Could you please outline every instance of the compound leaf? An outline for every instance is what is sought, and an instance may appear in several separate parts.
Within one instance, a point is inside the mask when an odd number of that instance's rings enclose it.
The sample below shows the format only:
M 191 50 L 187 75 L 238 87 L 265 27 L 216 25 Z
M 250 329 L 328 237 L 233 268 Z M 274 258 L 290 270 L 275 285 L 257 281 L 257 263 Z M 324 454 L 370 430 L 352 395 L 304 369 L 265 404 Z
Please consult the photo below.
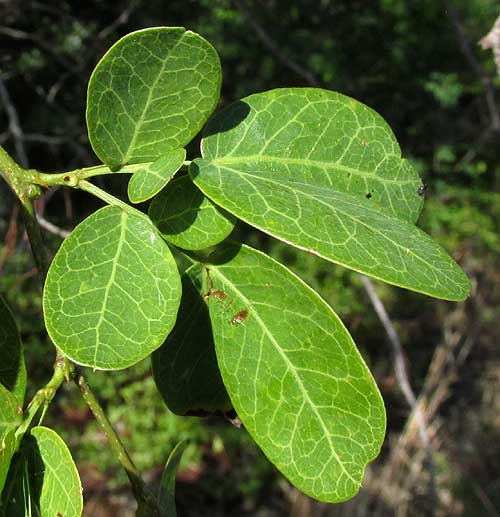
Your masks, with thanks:
M 212 303 L 208 289 L 203 289 L 203 274 L 205 270 L 199 266 L 193 266 L 182 275 L 182 299 L 176 324 L 166 341 L 152 356 L 153 376 L 158 389 L 169 409 L 176 414 L 202 415 L 231 410 L 231 404 L 221 378 L 217 363 L 208 308 L 203 295 Z
M 209 303 L 217 356 L 223 380 L 238 415 L 249 432 L 267 456 L 298 489 L 320 500 L 334 502 L 349 499 L 359 490 L 366 464 L 378 455 L 385 433 L 385 413 L 383 401 L 370 373 L 345 327 L 329 306 L 316 293 L 282 265 L 261 253 L 244 246 L 229 247 L 206 266 L 215 290 L 227 293 L 224 303 Z
M 234 227 L 236 219 L 230 214 L 216 205 L 201 192 L 192 182 L 188 176 L 182 176 L 172 181 L 153 200 L 149 209 L 149 216 L 164 238 L 176 246 L 190 250 L 201 250 L 217 244 L 223 240 L 230 234 Z
M 141 30 L 125 36 L 112 46 L 97 65 L 89 81 L 86 116 L 90 142 L 97 156 L 108 166 L 115 167 L 133 163 L 151 162 L 169 151 L 184 147 L 199 131 L 216 106 L 219 97 L 221 80 L 220 62 L 216 51 L 207 41 L 197 34 L 180 27 L 172 28 L 161 27 Z
M 180 277 L 174 260 L 169 249 L 147 217 L 126 212 L 116 207 L 108 206 L 97 211 L 77 226 L 69 238 L 64 241 L 49 269 L 43 296 L 44 313 L 47 330 L 54 343 L 71 359 L 77 363 L 100 369 L 118 369 L 125 368 L 143 359 L 161 345 L 174 325 L 181 296 Z
M 175 149 L 134 173 L 129 182 L 128 187 L 128 197 L 132 203 L 139 203 L 148 200 L 157 194 L 170 180 L 182 165 L 186 157 L 186 153 L 185 149 Z
M 2 323 L 0 327 L 0 383 L 15 395 L 20 405 L 23 405 L 27 380 L 27 376 L 21 340 L 17 326 L 11 311 L 4 299 L 0 295 L 0 320 Z

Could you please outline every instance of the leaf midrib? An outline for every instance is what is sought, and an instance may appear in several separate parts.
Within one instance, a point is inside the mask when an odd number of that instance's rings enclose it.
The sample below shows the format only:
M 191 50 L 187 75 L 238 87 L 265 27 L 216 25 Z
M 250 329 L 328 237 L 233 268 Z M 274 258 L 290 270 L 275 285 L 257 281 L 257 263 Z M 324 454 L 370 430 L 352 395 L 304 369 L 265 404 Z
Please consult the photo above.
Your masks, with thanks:
M 291 372 L 299 387 L 304 397 L 305 402 L 309 405 L 319 422 L 326 436 L 333 456 L 344 473 L 355 485 L 357 482 L 346 469 L 340 458 L 334 449 L 330 433 L 323 419 L 307 393 L 302 381 L 295 370 L 294 366 L 281 348 L 269 329 L 256 310 L 252 310 L 252 316 L 254 317 L 264 333 L 269 339 L 284 362 L 287 368 Z M 244 296 L 241 292 L 218 268 L 214 268 L 217 273 L 241 299 L 246 306 L 251 306 L 250 300 Z
M 130 154 L 134 148 L 137 138 L 140 133 L 153 93 L 165 69 L 171 53 L 172 53 L 183 38 L 186 32 L 183 32 L 164 58 L 159 71 L 150 88 L 140 117 L 135 126 L 133 135 L 124 154 L 123 163 L 126 164 L 130 158 Z
M 120 235 L 116 252 L 112 264 L 112 269 L 110 277 L 106 285 L 104 295 L 103 302 L 101 308 L 99 320 L 96 325 L 96 341 L 94 355 L 93 365 L 97 365 L 97 357 L 99 349 L 99 345 L 100 339 L 99 340 L 100 327 L 103 321 L 110 290 L 112 285 L 114 284 L 118 262 L 122 251 L 125 240 L 125 236 L 127 216 L 126 212 L 120 210 Z
M 355 216 L 329 204 L 323 200 L 305 191 L 300 191 L 304 196 L 325 206 L 329 209 L 337 212 L 349 218 L 358 224 L 376 233 L 404 253 L 406 253 L 406 248 L 393 240 L 375 227 L 369 225 Z M 281 183 L 273 179 L 255 175 L 248 172 L 244 172 L 228 167 L 224 167 L 238 175 L 251 177 L 261 181 L 270 183 L 276 185 L 281 188 L 292 190 L 292 187 L 285 183 Z M 410 250 L 411 254 L 418 260 L 429 267 L 434 272 L 438 272 L 445 275 L 449 282 L 456 286 L 460 292 L 464 292 L 462 286 L 449 277 L 446 273 L 439 269 L 419 255 L 415 250 Z M 320 191 L 324 191 L 329 194 L 329 189 L 319 186 L 313 186 L 303 183 L 302 185 L 308 189 L 315 189 Z M 339 260 L 334 261 L 339 264 L 367 275 L 367 271 L 361 271 Z M 403 223 L 410 224 L 403 220 L 398 218 L 391 217 L 381 211 L 376 211 L 377 213 L 390 219 L 394 219 L 398 222 Z M 342 197 L 346 197 L 345 202 L 349 202 L 350 195 L 340 191 L 336 191 L 332 193 Z M 369 275 L 387 282 L 387 280 L 370 271 Z M 332 261 L 332 257 L 327 257 L 314 249 L 314 253 L 327 259 Z M 393 284 L 405 288 L 409 287 L 398 284 L 391 280 Z M 427 294 L 425 290 L 419 287 L 419 292 Z M 311 252 L 308 248 L 298 246 L 301 248 Z M 363 208 L 370 210 L 369 206 Z M 238 216 L 244 219 L 244 217 Z
M 398 185 L 405 185 L 418 182 L 418 178 L 412 179 L 400 180 L 381 177 L 376 174 L 376 170 L 385 159 L 380 162 L 373 172 L 361 169 L 357 169 L 332 161 L 326 161 L 310 159 L 290 158 L 275 157 L 270 155 L 256 154 L 251 155 L 227 156 L 211 159 L 207 157 L 206 161 L 216 166 L 221 165 L 243 163 L 253 161 L 260 161 L 266 163 L 278 163 L 284 165 L 316 166 L 326 170 L 338 170 L 349 173 L 356 176 L 369 179 L 375 179 L 384 183 L 388 183 Z M 402 159 L 396 155 L 386 155 L 389 157 L 394 157 L 400 160 Z

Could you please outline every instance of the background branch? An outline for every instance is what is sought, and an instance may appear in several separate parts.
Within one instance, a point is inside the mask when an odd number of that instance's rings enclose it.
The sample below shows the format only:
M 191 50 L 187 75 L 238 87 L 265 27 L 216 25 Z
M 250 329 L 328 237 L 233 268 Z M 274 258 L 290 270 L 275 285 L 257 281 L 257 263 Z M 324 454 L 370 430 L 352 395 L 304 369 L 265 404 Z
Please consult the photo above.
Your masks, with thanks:
M 463 54 L 472 69 L 480 80 L 483 86 L 486 103 L 490 118 L 490 126 L 493 131 L 500 131 L 500 113 L 497 106 L 495 96 L 495 92 L 492 79 L 490 76 L 475 56 L 471 45 L 457 11 L 451 3 L 447 0 L 443 0 L 446 12 L 449 17 L 454 28 Z
M 420 437 L 425 451 L 426 451 L 428 467 L 430 475 L 430 485 L 431 495 L 435 503 L 433 507 L 437 507 L 438 495 L 435 469 L 435 465 L 431 443 L 427 429 L 424 413 L 416 398 L 410 383 L 407 371 L 402 347 L 399 336 L 394 327 L 381 300 L 380 300 L 370 279 L 363 275 L 360 275 L 363 286 L 374 309 L 386 333 L 391 347 L 396 378 L 399 386 L 412 412 L 410 418 L 415 418 L 417 423 Z
M 304 79 L 309 86 L 318 87 L 322 86 L 319 82 L 312 73 L 289 56 L 282 52 L 279 46 L 272 38 L 269 33 L 247 9 L 243 2 L 239 0 L 233 0 L 233 2 L 236 7 L 244 16 L 252 28 L 259 39 L 278 61 Z

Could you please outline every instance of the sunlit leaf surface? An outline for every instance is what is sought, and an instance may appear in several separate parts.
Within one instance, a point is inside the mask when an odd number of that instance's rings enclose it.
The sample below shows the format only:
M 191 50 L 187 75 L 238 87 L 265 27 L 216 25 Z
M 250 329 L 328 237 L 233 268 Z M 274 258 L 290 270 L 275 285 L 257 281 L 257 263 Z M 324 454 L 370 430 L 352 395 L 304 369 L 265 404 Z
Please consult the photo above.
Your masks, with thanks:
M 50 267 L 44 291 L 43 302 L 46 326 L 52 340 L 70 358 L 77 363 L 101 369 L 121 369 L 140 361 L 161 345 L 174 325 L 181 296 L 180 276 L 170 250 L 146 216 L 130 214 L 116 207 L 109 206 L 99 210 L 82 222 L 62 245 Z
M 108 166 L 117 167 L 130 163 L 152 162 L 169 151 L 183 147 L 196 135 L 215 107 L 219 97 L 221 78 L 220 62 L 216 51 L 207 41 L 197 34 L 182 28 L 170 28 L 160 27 L 137 31 L 127 35 L 112 46 L 97 65 L 89 81 L 87 105 L 87 123 L 90 141 L 95 153 Z
M 382 398 L 370 373 L 345 327 L 329 306 L 310 288 L 283 266 L 263 254 L 245 246 L 236 247 L 229 248 L 206 266 L 215 290 L 226 295 L 220 303 L 209 303 L 217 355 L 223 379 L 235 409 L 246 428 L 267 456 L 296 487 L 312 497 L 331 502 L 349 499 L 359 490 L 366 464 L 375 458 L 379 452 L 385 434 L 385 412 Z

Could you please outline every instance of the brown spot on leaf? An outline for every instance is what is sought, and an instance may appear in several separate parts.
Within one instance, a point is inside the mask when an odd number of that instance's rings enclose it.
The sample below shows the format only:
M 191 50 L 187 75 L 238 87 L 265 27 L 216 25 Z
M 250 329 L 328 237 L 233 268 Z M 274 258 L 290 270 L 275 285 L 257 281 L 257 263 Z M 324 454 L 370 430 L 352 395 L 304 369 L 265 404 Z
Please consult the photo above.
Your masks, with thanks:
M 234 325 L 238 325 L 242 324 L 244 320 L 248 317 L 248 310 L 244 309 L 233 315 L 232 319 L 231 319 L 230 323 Z

